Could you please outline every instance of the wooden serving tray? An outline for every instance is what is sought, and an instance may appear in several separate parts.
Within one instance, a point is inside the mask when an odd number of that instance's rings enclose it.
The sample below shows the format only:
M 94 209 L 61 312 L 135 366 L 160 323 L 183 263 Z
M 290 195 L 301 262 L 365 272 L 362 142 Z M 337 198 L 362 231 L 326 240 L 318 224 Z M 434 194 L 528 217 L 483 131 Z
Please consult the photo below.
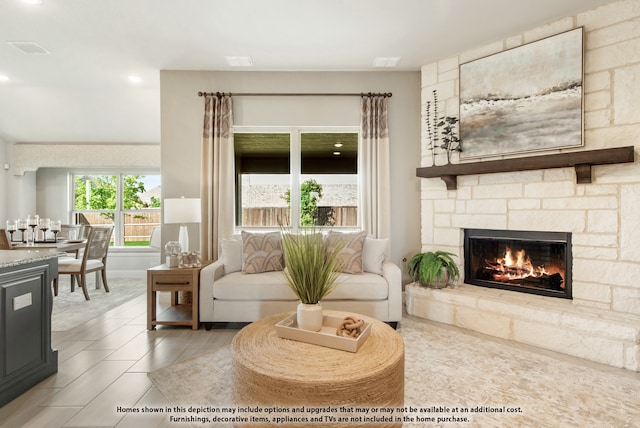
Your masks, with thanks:
M 356 352 L 368 337 L 370 332 L 371 323 L 365 321 L 358 338 L 354 338 L 339 336 L 335 332 L 344 318 L 350 314 L 345 313 L 343 317 L 324 315 L 322 328 L 317 332 L 299 329 L 297 325 L 297 318 L 296 314 L 291 315 L 275 325 L 275 327 L 278 337 L 299 341 L 340 350 L 351 352 Z

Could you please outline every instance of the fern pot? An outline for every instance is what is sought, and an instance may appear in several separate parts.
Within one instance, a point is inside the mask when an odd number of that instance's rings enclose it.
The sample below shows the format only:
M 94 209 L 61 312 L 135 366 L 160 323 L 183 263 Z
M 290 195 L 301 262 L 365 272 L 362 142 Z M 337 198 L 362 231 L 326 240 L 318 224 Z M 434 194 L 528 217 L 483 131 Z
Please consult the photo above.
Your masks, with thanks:
M 319 303 L 315 304 L 309 304 L 299 303 L 297 307 L 297 324 L 299 329 L 317 332 L 321 329 L 323 320 L 323 311 L 322 307 Z
M 441 267 L 441 273 L 440 277 L 435 279 L 431 282 L 426 282 L 420 279 L 420 284 L 425 287 L 439 289 L 447 287 L 449 280 L 449 275 L 448 271 L 446 267 Z

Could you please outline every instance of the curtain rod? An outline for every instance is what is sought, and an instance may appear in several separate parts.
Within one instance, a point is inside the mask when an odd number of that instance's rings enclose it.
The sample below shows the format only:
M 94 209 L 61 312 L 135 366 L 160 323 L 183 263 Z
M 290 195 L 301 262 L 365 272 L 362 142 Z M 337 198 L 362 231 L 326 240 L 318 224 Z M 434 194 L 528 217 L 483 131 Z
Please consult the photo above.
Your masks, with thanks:
M 198 92 L 198 97 L 207 96 L 218 96 L 218 97 L 226 95 L 231 96 L 360 96 L 358 97 L 367 96 L 375 96 L 392 97 L 392 93 L 388 92 L 388 93 L 332 93 L 240 93 L 208 92 Z

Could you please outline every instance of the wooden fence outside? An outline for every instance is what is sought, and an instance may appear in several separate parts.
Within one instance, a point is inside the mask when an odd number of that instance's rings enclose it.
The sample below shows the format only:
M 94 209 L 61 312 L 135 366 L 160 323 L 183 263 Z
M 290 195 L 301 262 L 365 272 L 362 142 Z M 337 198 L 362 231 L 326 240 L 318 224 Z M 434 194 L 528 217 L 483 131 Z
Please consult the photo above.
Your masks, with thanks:
M 247 208 L 243 209 L 242 222 L 242 226 L 253 227 L 261 226 L 276 227 L 290 224 L 290 212 L 288 208 L 284 207 L 263 207 L 259 208 Z M 358 216 L 357 207 L 349 206 L 341 206 L 339 207 L 319 207 L 318 212 L 318 226 L 354 227 L 358 225 Z
M 139 212 L 135 213 L 129 212 L 124 212 L 124 242 L 144 242 L 149 240 L 153 227 L 161 225 L 161 212 Z M 290 224 L 290 210 L 285 207 L 264 207 L 260 208 L 243 208 L 242 225 L 249 227 L 277 227 Z M 318 207 L 318 226 L 354 227 L 358 225 L 358 214 L 357 207 L 351 206 L 340 206 L 336 207 Z M 111 224 L 112 220 L 97 212 L 78 213 L 78 223 L 91 224 Z
M 161 214 L 159 211 L 149 212 L 141 211 L 136 213 L 130 212 L 124 212 L 124 242 L 145 242 L 149 240 L 153 227 L 161 225 Z M 77 223 L 100 225 L 98 224 L 111 224 L 113 221 L 101 213 L 95 212 L 86 212 L 77 214 Z

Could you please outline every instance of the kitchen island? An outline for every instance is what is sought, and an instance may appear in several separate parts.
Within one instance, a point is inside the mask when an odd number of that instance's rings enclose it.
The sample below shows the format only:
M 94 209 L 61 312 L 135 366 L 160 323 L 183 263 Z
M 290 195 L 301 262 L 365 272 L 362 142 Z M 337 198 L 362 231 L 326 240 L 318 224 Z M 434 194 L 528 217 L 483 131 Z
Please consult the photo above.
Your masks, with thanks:
M 54 250 L 0 250 L 0 407 L 6 404 L 49 376 L 57 372 L 58 360 L 57 350 L 51 349 L 51 315 L 53 300 L 51 282 L 58 274 L 58 252 Z

